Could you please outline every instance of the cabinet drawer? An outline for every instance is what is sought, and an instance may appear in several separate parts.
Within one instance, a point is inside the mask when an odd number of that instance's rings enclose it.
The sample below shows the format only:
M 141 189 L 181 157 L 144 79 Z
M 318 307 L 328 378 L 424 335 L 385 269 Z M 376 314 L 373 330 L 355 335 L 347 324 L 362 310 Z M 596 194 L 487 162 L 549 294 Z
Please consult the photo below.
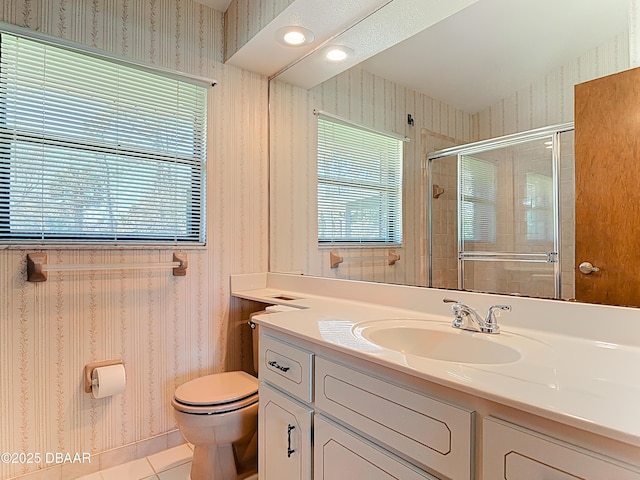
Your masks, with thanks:
M 306 351 L 266 335 L 261 335 L 259 349 L 259 378 L 283 389 L 307 403 L 312 401 L 311 375 L 312 363 L 312 354 Z
M 333 362 L 317 357 L 315 361 L 315 403 L 316 407 L 362 433 L 375 441 L 385 445 L 395 453 L 428 470 L 438 472 L 454 480 L 470 479 L 472 475 L 472 430 L 473 412 L 450 405 L 427 396 Z
M 535 479 L 572 480 L 578 479 L 589 480 L 640 480 L 640 471 L 626 466 L 604 456 L 495 418 L 489 417 L 483 420 L 483 478 L 490 479 L 520 480 Z
M 320 416 L 315 418 L 314 443 L 314 480 L 352 480 L 356 479 L 379 480 L 438 480 L 433 477 L 376 446 L 359 438 L 348 431 Z

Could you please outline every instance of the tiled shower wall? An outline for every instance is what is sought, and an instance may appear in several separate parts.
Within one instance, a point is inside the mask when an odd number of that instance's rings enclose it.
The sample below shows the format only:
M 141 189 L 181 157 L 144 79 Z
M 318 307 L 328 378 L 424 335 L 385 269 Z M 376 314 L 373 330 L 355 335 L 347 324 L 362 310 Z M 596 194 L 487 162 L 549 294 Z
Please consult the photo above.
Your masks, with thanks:
M 222 64 L 223 14 L 189 0 L 124 0 L 102 1 L 80 0 L 17 0 L 0 3 L 0 20 L 151 64 L 217 80 L 219 84 L 209 91 L 207 221 L 207 248 L 187 251 L 189 266 L 186 277 L 173 277 L 169 271 L 51 272 L 47 283 L 26 283 L 26 252 L 40 249 L 0 249 L 0 451 L 21 453 L 84 452 L 96 454 L 176 430 L 170 400 L 176 386 L 200 375 L 229 369 L 250 368 L 249 344 L 243 320 L 251 309 L 230 298 L 229 274 L 266 271 L 268 254 L 267 169 L 267 78 Z M 173 250 L 142 249 L 47 250 L 51 264 L 170 262 Z M 87 362 L 123 358 L 126 367 L 127 387 L 124 394 L 97 400 L 82 391 L 82 369 Z M 51 464 L 0 463 L 0 480 L 23 475 Z M 72 478 L 67 470 L 53 470 L 48 478 Z

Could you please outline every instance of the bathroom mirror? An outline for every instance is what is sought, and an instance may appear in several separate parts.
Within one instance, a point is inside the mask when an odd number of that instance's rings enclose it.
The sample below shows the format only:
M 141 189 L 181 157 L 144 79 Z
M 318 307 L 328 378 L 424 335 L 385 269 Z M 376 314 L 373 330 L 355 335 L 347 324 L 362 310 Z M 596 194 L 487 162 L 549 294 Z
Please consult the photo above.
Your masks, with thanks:
M 449 197 L 453 188 L 440 186 L 427 193 L 427 157 L 430 152 L 490 138 L 573 121 L 573 85 L 629 69 L 629 0 L 583 1 L 579 0 L 545 1 L 479 0 L 465 9 L 389 49 L 308 90 L 289 83 L 277 78 L 270 80 L 270 271 L 429 287 L 427 230 L 431 227 L 427 211 L 428 195 L 450 202 L 455 209 L 456 200 Z M 351 122 L 384 131 L 398 133 L 410 139 L 404 146 L 403 203 L 404 232 L 402 245 L 384 247 L 360 246 L 317 246 L 316 157 L 316 110 L 326 111 Z M 573 140 L 571 133 L 560 141 L 563 159 L 561 211 L 569 225 L 563 235 L 563 253 L 573 254 L 571 215 L 573 210 L 572 172 Z M 575 299 L 569 278 L 574 274 L 576 261 L 563 259 L 563 299 Z M 510 293 L 508 288 L 494 293 Z

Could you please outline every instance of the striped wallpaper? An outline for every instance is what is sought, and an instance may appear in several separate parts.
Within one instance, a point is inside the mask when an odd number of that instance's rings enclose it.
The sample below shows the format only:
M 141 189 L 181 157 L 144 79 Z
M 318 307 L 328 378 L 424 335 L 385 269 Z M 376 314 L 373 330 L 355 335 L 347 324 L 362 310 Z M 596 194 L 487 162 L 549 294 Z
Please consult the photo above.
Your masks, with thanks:
M 0 3 L 0 20 L 152 64 L 218 80 L 219 84 L 209 92 L 207 221 L 207 248 L 187 251 L 189 263 L 187 277 L 173 277 L 169 271 L 52 272 L 47 283 L 26 283 L 26 253 L 35 249 L 0 249 L 0 452 L 35 453 L 56 452 L 91 452 L 92 465 L 13 464 L 0 462 L 0 479 L 8 479 L 51 467 L 27 478 L 72 478 L 145 453 L 144 449 L 166 447 L 168 441 L 180 441 L 178 434 L 164 435 L 176 430 L 170 400 L 177 385 L 198 376 L 228 369 L 250 368 L 249 341 L 243 320 L 252 308 L 230 298 L 229 274 L 266 271 L 268 257 L 267 81 L 264 77 L 222 64 L 223 14 L 189 0 L 23 0 Z M 51 264 L 157 262 L 171 261 L 172 250 L 136 249 L 48 250 Z M 85 363 L 122 357 L 126 366 L 127 388 L 123 395 L 97 400 L 82 391 L 82 374 Z
M 554 70 L 524 88 L 517 90 L 510 96 L 474 115 L 474 125 L 478 128 L 474 135 L 480 140 L 551 125 L 573 121 L 574 113 L 573 93 L 574 85 L 624 70 L 629 68 L 629 33 L 624 31 L 601 46 L 585 53 L 573 61 Z

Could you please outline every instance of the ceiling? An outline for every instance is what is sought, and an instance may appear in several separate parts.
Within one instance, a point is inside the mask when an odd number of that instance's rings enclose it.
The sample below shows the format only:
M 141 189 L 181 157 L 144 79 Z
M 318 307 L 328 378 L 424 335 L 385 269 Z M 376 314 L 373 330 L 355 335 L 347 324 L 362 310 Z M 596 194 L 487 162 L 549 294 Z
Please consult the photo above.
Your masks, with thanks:
M 226 62 L 244 69 L 259 73 L 270 77 L 314 52 L 315 49 L 320 49 L 325 42 L 347 30 L 361 19 L 389 3 L 408 1 L 406 0 L 294 0 L 272 20 L 237 50 Z M 315 37 L 312 43 L 294 47 L 285 45 L 279 41 L 279 30 L 289 26 L 302 26 L 312 31 Z M 298 77 L 294 84 L 308 88 L 314 85 L 303 85 Z M 328 78 L 336 74 L 331 72 Z M 435 1 L 433 0 L 417 0 L 421 1 Z
M 613 39 L 615 35 L 628 29 L 628 0 L 480 0 L 431 27 L 361 63 L 362 68 L 416 90 L 470 113 L 475 113 L 510 95 L 551 71 L 596 47 Z
M 479 0 L 386 0 L 379 8 L 373 9 L 364 17 L 360 17 L 347 28 L 320 44 L 313 54 L 305 56 L 278 75 L 278 79 L 306 88 L 310 88 L 367 59 L 388 48 L 413 36 L 474 3 Z M 353 53 L 345 60 L 336 64 L 327 61 L 324 54 L 325 48 L 334 45 L 347 46 Z

